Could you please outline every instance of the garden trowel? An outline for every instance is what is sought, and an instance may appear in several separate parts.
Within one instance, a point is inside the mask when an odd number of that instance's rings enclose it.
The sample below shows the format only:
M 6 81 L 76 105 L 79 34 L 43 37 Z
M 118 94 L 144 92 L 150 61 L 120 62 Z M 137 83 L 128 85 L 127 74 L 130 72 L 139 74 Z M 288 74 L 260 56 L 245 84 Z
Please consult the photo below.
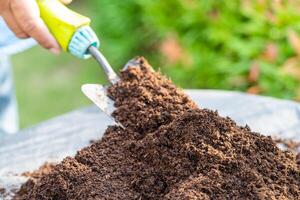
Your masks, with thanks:
M 64 51 L 66 51 L 74 55 L 79 58 L 86 59 L 92 56 L 99 64 L 104 71 L 108 80 L 111 84 L 115 84 L 119 79 L 119 78 L 103 55 L 98 49 L 100 45 L 98 38 L 89 25 L 91 21 L 88 17 L 83 16 L 69 9 L 58 0 L 36 0 L 39 6 L 41 17 Z M 114 102 L 107 96 L 107 92 L 104 86 L 97 84 L 86 84 L 81 87 L 83 93 L 105 113 L 110 117 L 115 108 L 114 107 Z M 120 123 L 116 122 L 118 124 L 123 127 Z
M 109 98 L 107 94 L 107 87 L 99 84 L 83 84 L 81 88 L 82 92 L 96 105 L 106 114 L 115 121 L 115 123 L 124 128 L 124 126 L 119 122 L 115 120 L 112 116 L 112 114 L 115 110 L 114 101 Z M 103 56 L 103 59 L 94 58 L 100 63 L 105 62 L 99 65 L 103 66 L 105 72 L 111 84 L 115 83 L 119 80 L 118 76 L 114 76 L 110 77 L 110 72 L 113 71 L 109 64 Z M 129 66 L 134 66 L 138 65 L 138 64 L 134 58 L 127 63 L 123 69 L 124 70 Z M 106 70 L 106 69 L 111 69 L 107 71 Z M 102 56 L 101 54 L 98 56 Z

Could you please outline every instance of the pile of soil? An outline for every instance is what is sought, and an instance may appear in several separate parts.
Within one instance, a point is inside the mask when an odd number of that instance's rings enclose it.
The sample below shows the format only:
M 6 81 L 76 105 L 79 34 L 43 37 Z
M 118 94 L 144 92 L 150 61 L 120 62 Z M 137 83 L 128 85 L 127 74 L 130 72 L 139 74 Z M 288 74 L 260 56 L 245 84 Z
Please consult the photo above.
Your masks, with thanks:
M 247 127 L 239 127 L 229 118 L 220 117 L 217 112 L 198 108 L 182 91 L 178 89 L 166 78 L 155 72 L 143 58 L 136 58 L 136 65 L 132 66 L 121 72 L 121 81 L 109 89 L 110 97 L 115 100 L 117 109 L 113 116 L 124 125 L 126 129 L 116 126 L 112 126 L 107 129 L 102 139 L 79 151 L 74 158 L 68 157 L 59 164 L 55 166 L 51 172 L 41 177 L 27 188 L 23 187 L 22 193 L 17 195 L 15 199 L 45 200 L 50 199 L 136 199 L 141 200 L 180 199 L 300 199 L 300 168 L 296 163 L 296 155 L 290 152 L 280 150 L 272 139 L 253 132 Z
M 45 162 L 47 163 L 45 163 L 40 167 L 39 168 L 39 169 L 32 172 L 28 172 L 22 173 L 22 176 L 24 176 L 34 180 L 38 179 L 45 175 L 49 174 L 53 169 L 55 165 L 56 164 Z
M 31 190 L 35 185 L 42 177 L 47 175 L 54 169 L 55 165 L 56 164 L 46 162 L 45 164 L 44 164 L 36 170 L 32 172 L 26 172 L 20 175 L 27 177 L 28 177 L 28 181 L 23 184 L 20 189 L 16 192 L 16 196 L 15 198 L 26 196 L 29 190 Z

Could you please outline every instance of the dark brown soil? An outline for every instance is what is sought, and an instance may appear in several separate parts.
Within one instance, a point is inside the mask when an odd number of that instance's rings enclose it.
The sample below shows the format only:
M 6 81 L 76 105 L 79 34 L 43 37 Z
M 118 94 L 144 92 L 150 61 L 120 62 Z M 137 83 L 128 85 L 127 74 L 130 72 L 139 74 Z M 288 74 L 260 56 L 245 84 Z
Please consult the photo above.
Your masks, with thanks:
M 51 163 L 46 162 L 45 164 L 44 164 L 38 169 L 32 172 L 26 172 L 21 175 L 29 178 L 27 182 L 23 184 L 19 190 L 16 192 L 17 196 L 23 196 L 27 195 L 37 182 L 44 176 L 48 175 L 53 169 L 55 165 Z
M 183 114 L 186 110 L 198 107 L 191 101 L 187 95 L 173 85 L 171 81 L 162 76 L 158 73 L 152 70 L 146 60 L 140 58 L 137 63 L 140 63 L 136 66 L 133 66 L 128 70 L 121 72 L 121 81 L 109 88 L 110 97 L 114 100 L 117 108 L 118 108 L 113 115 L 120 123 L 130 129 L 143 135 L 144 134 L 157 130 L 161 125 L 168 124 L 178 116 Z
M 127 128 L 125 130 L 116 126 L 112 126 L 107 129 L 103 138 L 90 146 L 80 150 L 74 158 L 69 157 L 59 164 L 48 174 L 44 175 L 35 182 L 24 192 L 14 199 L 47 200 L 84 199 L 88 200 L 97 199 L 139 199 L 151 200 L 168 199 L 172 200 L 201 199 L 300 199 L 300 169 L 296 162 L 296 155 L 289 152 L 281 151 L 272 139 L 250 131 L 249 127 L 239 127 L 229 118 L 222 118 L 215 112 L 203 109 L 198 109 L 191 100 L 168 80 L 159 74 L 153 72 L 144 59 L 138 58 L 136 66 L 132 66 L 121 73 L 121 81 L 110 88 L 110 97 L 116 101 L 117 110 L 113 116 Z
M 32 172 L 26 172 L 21 175 L 27 177 L 34 179 L 38 179 L 45 175 L 49 174 L 53 169 L 53 168 L 55 165 L 56 164 L 46 162 L 46 163 L 43 164 L 39 169 Z

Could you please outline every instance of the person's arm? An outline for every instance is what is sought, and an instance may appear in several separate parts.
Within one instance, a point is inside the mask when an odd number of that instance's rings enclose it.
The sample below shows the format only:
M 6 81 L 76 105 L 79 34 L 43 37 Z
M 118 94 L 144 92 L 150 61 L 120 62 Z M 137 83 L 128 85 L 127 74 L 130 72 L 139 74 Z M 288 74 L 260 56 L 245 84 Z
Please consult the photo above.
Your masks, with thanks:
M 46 26 L 40 17 L 40 14 L 38 6 L 35 0 L 0 0 L 0 14 L 4 19 L 7 24 L 17 37 L 22 38 L 28 38 L 30 37 L 35 39 L 40 45 L 54 53 L 57 54 L 60 52 L 60 47 L 53 36 L 51 34 Z M 60 0 L 64 3 L 69 3 L 73 0 Z

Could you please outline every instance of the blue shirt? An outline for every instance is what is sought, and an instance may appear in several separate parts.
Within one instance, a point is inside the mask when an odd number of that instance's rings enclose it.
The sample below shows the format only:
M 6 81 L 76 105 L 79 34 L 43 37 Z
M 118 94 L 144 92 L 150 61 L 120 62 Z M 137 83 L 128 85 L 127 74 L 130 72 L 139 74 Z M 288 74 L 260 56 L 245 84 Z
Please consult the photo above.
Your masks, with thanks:
M 22 40 L 17 38 L 14 34 L 6 25 L 6 24 L 0 16 L 0 138 L 6 134 L 4 133 L 15 133 L 18 129 L 18 114 L 15 95 L 14 90 L 11 67 L 10 59 L 10 55 L 12 55 L 25 50 L 31 47 L 37 43 L 32 39 L 24 39 Z
M 21 52 L 31 47 L 37 43 L 32 39 L 18 39 L 14 34 L 7 26 L 3 19 L 0 16 L 0 56 L 7 56 Z

